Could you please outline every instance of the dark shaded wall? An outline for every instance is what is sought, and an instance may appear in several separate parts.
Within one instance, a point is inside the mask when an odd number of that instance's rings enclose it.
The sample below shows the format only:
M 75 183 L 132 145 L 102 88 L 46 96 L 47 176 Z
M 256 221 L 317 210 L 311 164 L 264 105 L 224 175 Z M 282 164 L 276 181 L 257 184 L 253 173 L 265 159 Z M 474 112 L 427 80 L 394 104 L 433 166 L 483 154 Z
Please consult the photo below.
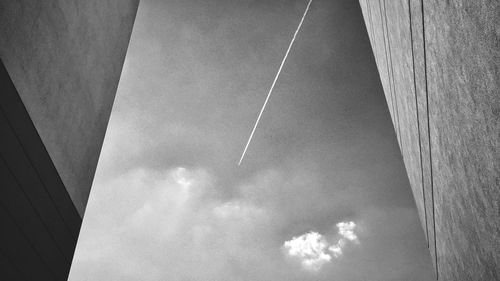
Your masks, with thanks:
M 62 180 L 80 215 L 83 216 L 118 83 L 139 0 L 90 0 L 85 1 L 27 0 L 18 1 L 0 0 L 0 56 Z
M 500 222 L 499 218 L 500 186 L 500 24 L 500 3 L 496 1 L 447 1 L 415 0 L 401 1 L 379 0 L 361 0 L 360 2 L 387 101 L 423 227 L 439 280 L 500 280 Z
M 68 275 L 80 227 L 126 52 L 138 4 L 138 0 L 86 1 L 29 0 L 17 1 L 0 0 L 0 230 L 0 280 L 66 280 Z
M 68 194 L 19 96 L 3 64 L 0 63 L 0 170 L 0 224 L 2 228 L 0 235 L 0 255 L 4 258 L 4 262 L 0 265 L 0 280 L 62 280 L 67 274 L 71 261 L 79 231 L 81 219 Z M 11 275 L 16 277 L 7 277 Z

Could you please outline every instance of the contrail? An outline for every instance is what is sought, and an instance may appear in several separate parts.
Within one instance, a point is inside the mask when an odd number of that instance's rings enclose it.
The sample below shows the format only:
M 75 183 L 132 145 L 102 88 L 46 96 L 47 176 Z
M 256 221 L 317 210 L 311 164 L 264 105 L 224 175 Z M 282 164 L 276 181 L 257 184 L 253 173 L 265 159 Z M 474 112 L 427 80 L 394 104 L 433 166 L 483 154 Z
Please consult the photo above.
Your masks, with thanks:
M 284 64 L 287 58 L 291 48 L 301 27 L 309 9 L 310 5 L 312 2 L 312 0 L 309 0 L 305 11 L 296 30 L 290 43 L 283 59 L 277 73 L 271 86 L 267 96 L 258 116 L 246 145 L 239 161 L 238 166 L 240 165 L 245 155 L 252 138 L 257 127 L 263 112 L 264 111 L 269 99 L 271 95 L 278 78 L 282 70 Z

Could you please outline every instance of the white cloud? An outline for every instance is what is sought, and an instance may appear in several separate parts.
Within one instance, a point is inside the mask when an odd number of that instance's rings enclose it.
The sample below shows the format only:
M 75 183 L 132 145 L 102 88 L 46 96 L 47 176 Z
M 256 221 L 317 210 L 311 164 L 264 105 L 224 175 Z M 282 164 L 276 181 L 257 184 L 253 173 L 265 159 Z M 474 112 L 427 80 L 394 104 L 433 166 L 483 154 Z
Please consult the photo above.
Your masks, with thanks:
M 335 243 L 329 243 L 322 234 L 312 231 L 297 237 L 293 237 L 290 241 L 285 241 L 284 246 L 288 251 L 288 255 L 300 258 L 303 268 L 310 270 L 317 271 L 325 264 L 331 261 L 332 257 L 327 251 L 330 251 L 334 258 L 338 258 L 343 255 L 343 249 L 347 246 L 348 242 L 359 242 L 357 235 L 355 233 L 356 224 L 351 221 L 347 222 L 343 222 L 337 223 L 338 233 L 342 237 Z
M 331 245 L 328 249 L 336 258 L 340 257 L 343 253 L 343 249 L 347 244 L 350 241 L 358 243 L 359 241 L 357 236 L 354 231 L 356 227 L 355 223 L 351 221 L 347 222 L 341 222 L 336 224 L 337 228 L 338 228 L 338 232 L 341 236 L 341 237 L 337 242 L 336 244 Z
M 290 240 L 284 243 L 284 247 L 288 250 L 288 254 L 291 256 L 297 257 L 301 259 L 302 266 L 306 269 L 316 271 L 320 269 L 322 265 L 330 261 L 332 257 L 326 252 L 328 247 L 328 243 L 320 233 L 314 232 L 309 232 L 298 237 L 294 237 Z
M 100 180 L 94 191 L 100 198 L 89 211 L 93 213 L 94 222 L 90 226 L 88 219 L 86 229 L 79 243 L 82 245 L 76 258 L 79 262 L 75 268 L 81 272 L 86 272 L 84 266 L 95 267 L 113 259 L 113 266 L 105 265 L 110 274 L 122 274 L 136 280 L 136 275 L 128 270 L 133 267 L 127 265 L 141 259 L 139 266 L 151 273 L 140 280 L 159 280 L 158 276 L 171 280 L 176 280 L 180 277 L 192 280 L 228 280 L 220 276 L 235 267 L 244 268 L 248 265 L 259 265 L 253 274 L 266 274 L 283 265 L 283 261 L 274 256 L 279 249 L 270 237 L 278 234 L 277 227 L 287 220 L 289 213 L 275 208 L 277 196 L 269 196 L 269 192 L 279 192 L 267 187 L 282 186 L 288 184 L 279 173 L 266 173 L 266 177 L 257 176 L 242 184 L 238 182 L 234 188 L 246 188 L 237 197 L 220 196 L 217 178 L 207 170 L 176 167 L 167 170 L 135 169 L 114 179 Z M 342 235 L 356 235 L 357 228 L 352 223 L 338 223 L 334 232 L 323 235 L 317 232 L 309 232 L 284 243 L 282 249 L 284 254 L 298 260 L 297 266 L 315 273 L 346 252 L 344 246 L 352 241 Z M 255 278 L 261 280 L 288 280 L 278 273 L 272 278 Z M 200 264 L 204 265 L 203 269 L 191 270 Z M 121 202 L 110 207 L 109 201 Z M 91 274 L 102 274 L 95 270 Z
M 357 241 L 357 236 L 354 232 L 354 227 L 355 229 L 356 225 L 354 222 L 350 221 L 351 222 L 343 222 L 337 223 L 337 226 L 339 230 L 338 233 L 343 237 L 351 241 Z

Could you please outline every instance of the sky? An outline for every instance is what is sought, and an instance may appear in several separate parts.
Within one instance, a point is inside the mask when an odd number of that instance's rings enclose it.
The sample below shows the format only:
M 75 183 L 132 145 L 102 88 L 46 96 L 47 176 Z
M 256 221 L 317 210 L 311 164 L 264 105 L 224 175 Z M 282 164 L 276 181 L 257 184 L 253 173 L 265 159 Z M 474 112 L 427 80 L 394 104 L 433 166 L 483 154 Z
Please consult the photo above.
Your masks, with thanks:
M 432 267 L 427 246 L 397 143 L 358 2 L 350 0 L 314 0 L 287 60 L 241 166 L 237 164 L 280 63 L 307 4 L 307 0 L 169 0 L 142 0 L 140 4 L 70 273 L 70 281 L 103 280 L 245 281 L 250 280 L 318 281 L 325 280 L 354 281 L 433 280 Z

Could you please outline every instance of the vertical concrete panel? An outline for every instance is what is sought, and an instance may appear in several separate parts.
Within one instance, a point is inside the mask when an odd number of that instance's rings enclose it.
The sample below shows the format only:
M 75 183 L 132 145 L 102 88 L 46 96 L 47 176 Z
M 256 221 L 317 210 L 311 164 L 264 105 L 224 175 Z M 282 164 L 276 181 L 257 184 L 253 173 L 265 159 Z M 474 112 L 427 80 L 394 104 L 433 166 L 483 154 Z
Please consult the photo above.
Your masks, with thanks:
M 391 41 L 388 35 L 389 31 L 388 27 L 389 25 L 386 13 L 386 4 L 384 0 L 378 0 L 378 11 L 380 15 L 381 21 L 381 27 L 384 39 L 384 44 L 387 60 L 388 75 L 389 83 L 389 87 L 391 94 L 393 109 L 393 116 L 394 126 L 397 137 L 398 142 L 400 149 L 402 148 L 401 143 L 400 125 L 398 103 L 398 98 L 397 94 L 395 90 L 393 58 L 392 51 Z
M 375 46 L 372 48 L 377 65 L 379 64 L 381 54 L 379 48 L 376 47 L 379 45 L 377 33 L 377 26 L 376 19 L 373 14 L 372 8 L 373 4 L 371 1 L 367 1 L 368 13 L 371 28 L 373 45 L 371 46 Z
M 362 7 L 367 21 L 367 26 L 371 26 L 372 47 L 376 59 L 380 77 L 398 139 L 408 171 L 414 171 L 409 177 L 425 234 L 425 209 L 424 205 L 420 156 L 419 129 L 417 119 L 417 108 L 413 75 L 413 63 L 410 28 L 409 7 L 407 3 L 388 3 L 390 11 L 387 12 L 386 2 L 382 1 L 362 1 Z M 398 118 L 398 111 L 402 111 L 402 120 Z M 400 133 L 399 126 L 404 126 Z
M 386 1 L 385 6 L 385 15 L 387 19 L 388 34 L 391 45 L 392 63 L 394 71 L 394 91 L 395 95 L 398 99 L 397 105 L 399 114 L 401 147 L 403 158 L 421 222 L 424 230 L 426 229 L 425 222 L 425 209 L 423 196 L 422 181 L 420 158 L 420 149 L 418 120 L 413 73 L 413 60 L 409 8 L 407 1 Z
M 388 77 L 394 100 L 392 112 L 410 182 L 412 186 L 419 211 L 426 230 L 431 254 L 440 280 L 500 280 L 500 268 L 500 223 L 498 219 L 500 199 L 500 94 L 500 3 L 496 1 L 445 1 L 431 0 L 387 1 L 381 0 L 382 5 L 376 6 L 373 1 L 367 1 L 365 14 L 377 14 L 376 8 L 382 8 L 381 14 L 388 18 L 382 20 L 382 24 L 386 24 L 386 46 L 389 52 L 388 60 L 391 64 Z M 375 28 L 372 45 L 375 53 L 380 54 L 379 36 Z M 378 27 L 381 22 L 375 21 L 373 27 Z M 424 192 L 416 190 L 419 183 Z M 411 16 L 411 24 L 407 23 Z
M 424 50 L 422 0 L 410 0 L 412 25 L 414 62 L 415 86 L 416 90 L 419 121 L 419 131 L 421 146 L 422 168 L 421 166 L 424 194 L 425 212 L 426 229 L 429 249 L 435 269 L 436 267 L 436 258 L 434 228 L 434 216 L 433 193 L 431 178 L 431 162 L 429 151 L 429 134 L 427 105 L 426 72 L 426 66 Z
M 360 0 L 359 3 L 359 4 L 361 8 L 361 12 L 363 15 L 363 20 L 365 21 L 366 33 L 368 34 L 368 38 L 370 41 L 370 45 L 372 42 L 372 35 L 370 21 L 367 4 L 366 0 Z
M 394 107 L 392 92 L 393 92 L 392 85 L 390 77 L 390 68 L 387 49 L 385 41 L 385 34 L 383 18 L 381 12 L 380 5 L 379 1 L 368 1 L 369 5 L 369 13 L 371 14 L 371 18 L 374 32 L 374 39 L 375 45 L 372 46 L 374 51 L 378 57 L 377 66 L 382 85 L 389 109 L 394 126 L 396 122 Z
M 73 202 L 82 216 L 84 212 L 121 71 L 139 0 L 96 0 L 82 1 L 32 0 L 12 1 L 2 0 L 0 12 L 0 55 L 47 150 Z
M 362 13 L 363 18 L 367 32 L 367 33 L 371 44 L 371 33 L 367 30 L 369 30 L 367 14 L 366 1 L 364 0 L 360 0 L 359 3 Z
M 370 16 L 368 7 L 368 3 L 367 0 L 361 0 L 359 1 L 363 16 L 368 36 L 371 46 L 373 46 L 373 34 Z M 377 58 L 375 57 L 375 53 L 372 47 L 372 51 L 374 55 L 375 60 L 377 61 Z
M 425 25 L 426 29 L 428 82 L 432 163 L 434 180 L 436 232 L 439 276 L 440 280 L 500 280 L 499 210 L 500 194 L 500 78 L 500 2 L 483 0 L 479 1 L 446 1 L 430 0 L 424 2 Z

